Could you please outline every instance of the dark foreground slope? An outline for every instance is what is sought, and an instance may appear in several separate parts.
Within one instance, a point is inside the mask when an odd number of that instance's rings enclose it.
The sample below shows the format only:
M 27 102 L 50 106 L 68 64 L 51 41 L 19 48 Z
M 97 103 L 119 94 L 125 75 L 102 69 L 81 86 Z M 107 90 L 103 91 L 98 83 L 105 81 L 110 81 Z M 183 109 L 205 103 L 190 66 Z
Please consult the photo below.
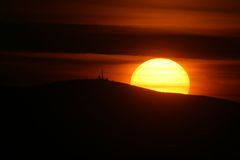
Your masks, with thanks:
M 115 82 L 100 80 L 80 80 L 78 81 L 69 81 L 28 88 L 6 88 L 1 90 L 2 95 L 3 123 L 6 143 L 4 143 L 6 152 L 9 157 L 26 157 L 34 159 L 39 157 L 48 158 L 57 158 L 62 157 L 69 158 L 119 157 L 197 157 L 222 157 L 231 158 L 236 156 L 240 158 L 240 105 L 234 102 L 208 97 L 173 94 L 159 93 Z

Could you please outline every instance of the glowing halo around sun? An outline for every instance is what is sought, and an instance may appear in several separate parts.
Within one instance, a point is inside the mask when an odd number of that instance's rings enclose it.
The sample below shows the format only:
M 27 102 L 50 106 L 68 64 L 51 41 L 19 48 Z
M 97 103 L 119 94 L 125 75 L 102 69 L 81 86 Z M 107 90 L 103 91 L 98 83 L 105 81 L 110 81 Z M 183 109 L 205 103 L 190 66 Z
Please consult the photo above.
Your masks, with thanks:
M 183 67 L 177 63 L 169 59 L 163 58 L 154 58 L 156 59 L 151 59 L 139 65 L 135 70 L 132 75 L 130 83 L 132 85 L 157 91 L 162 92 L 180 93 L 184 94 L 188 94 L 190 86 L 190 82 L 189 77 L 187 73 Z

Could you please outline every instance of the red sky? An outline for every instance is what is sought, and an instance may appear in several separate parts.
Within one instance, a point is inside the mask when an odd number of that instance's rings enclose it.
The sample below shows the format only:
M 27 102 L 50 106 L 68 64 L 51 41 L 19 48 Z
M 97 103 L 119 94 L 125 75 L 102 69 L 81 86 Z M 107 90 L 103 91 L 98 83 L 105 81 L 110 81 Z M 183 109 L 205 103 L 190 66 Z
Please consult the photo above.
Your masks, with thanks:
M 2 58 L 0 62 L 0 71 L 2 74 L 1 85 L 28 85 L 46 83 L 53 81 L 87 78 L 97 78 L 98 74 L 103 70 L 106 77 L 112 80 L 126 83 L 130 82 L 131 75 L 137 66 L 143 62 L 155 57 L 153 56 L 140 56 L 118 55 L 90 54 L 50 53 L 43 53 L 39 52 L 34 54 L 22 52 L 22 53 L 5 52 L 0 54 Z M 191 84 L 190 90 L 190 94 L 212 96 L 230 99 L 239 101 L 240 97 L 240 92 L 236 89 L 240 87 L 240 60 L 217 60 L 178 58 L 170 58 L 183 66 L 189 75 Z
M 2 13 L 0 17 L 2 21 L 17 22 L 55 23 L 86 24 L 97 25 L 95 24 L 106 25 L 131 26 L 157 29 L 174 32 L 186 32 L 202 34 L 228 34 L 235 35 L 236 32 L 239 33 L 240 27 L 240 0 L 180 0 L 182 1 L 174 0 L 163 1 L 155 0 L 120 0 L 116 1 L 108 0 L 83 0 L 79 1 L 75 0 L 40 0 L 30 1 L 24 0 L 20 1 L 14 0 L 8 1 L 4 0 L 0 2 L 0 8 Z
M 102 68 L 106 75 L 112 80 L 128 83 L 135 67 L 144 61 L 154 57 L 163 57 L 172 59 L 180 63 L 190 75 L 191 85 L 190 93 L 227 98 L 240 101 L 240 92 L 238 91 L 240 79 L 240 0 L 168 0 L 164 1 L 156 0 L 80 0 L 36 0 L 32 1 L 26 0 L 0 0 L 0 7 L 0 63 L 1 85 L 26 85 L 59 80 L 83 78 L 95 78 Z

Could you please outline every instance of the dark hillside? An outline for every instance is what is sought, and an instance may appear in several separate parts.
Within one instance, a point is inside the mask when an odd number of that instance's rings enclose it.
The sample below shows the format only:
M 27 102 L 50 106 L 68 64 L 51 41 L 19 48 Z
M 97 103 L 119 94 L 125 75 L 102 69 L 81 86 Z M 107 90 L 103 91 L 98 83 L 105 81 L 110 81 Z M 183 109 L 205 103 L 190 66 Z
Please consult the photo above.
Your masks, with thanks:
M 115 82 L 102 80 L 76 80 L 74 81 L 59 82 L 40 86 L 25 88 L 8 88 L 2 89 L 4 126 L 6 135 L 6 150 L 9 151 L 11 156 L 25 156 L 30 158 L 45 157 L 63 157 L 70 158 L 75 157 L 79 158 L 87 157 L 91 158 L 98 157 L 156 157 L 225 157 L 227 158 L 239 156 L 240 149 L 239 145 L 240 141 L 240 105 L 234 102 L 210 97 L 161 93 L 152 91 Z

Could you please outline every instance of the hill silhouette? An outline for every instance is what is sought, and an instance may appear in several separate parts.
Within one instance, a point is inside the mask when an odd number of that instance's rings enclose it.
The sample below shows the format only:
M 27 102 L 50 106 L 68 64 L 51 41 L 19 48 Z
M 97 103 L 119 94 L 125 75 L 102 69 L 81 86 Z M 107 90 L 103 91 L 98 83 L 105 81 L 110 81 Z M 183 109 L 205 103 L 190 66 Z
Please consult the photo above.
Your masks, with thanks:
M 70 81 L 60 82 L 30 87 L 21 87 L 1 88 L 3 109 L 4 129 L 6 144 L 5 148 L 10 157 L 22 157 L 34 159 L 42 157 L 55 158 L 96 158 L 102 157 L 106 158 L 133 157 L 131 158 L 170 157 L 196 157 L 200 158 L 213 157 L 224 157 L 228 158 L 240 156 L 240 137 L 240 107 L 239 103 L 210 97 L 187 95 L 163 93 L 156 92 L 116 82 L 101 80 L 74 80 Z

